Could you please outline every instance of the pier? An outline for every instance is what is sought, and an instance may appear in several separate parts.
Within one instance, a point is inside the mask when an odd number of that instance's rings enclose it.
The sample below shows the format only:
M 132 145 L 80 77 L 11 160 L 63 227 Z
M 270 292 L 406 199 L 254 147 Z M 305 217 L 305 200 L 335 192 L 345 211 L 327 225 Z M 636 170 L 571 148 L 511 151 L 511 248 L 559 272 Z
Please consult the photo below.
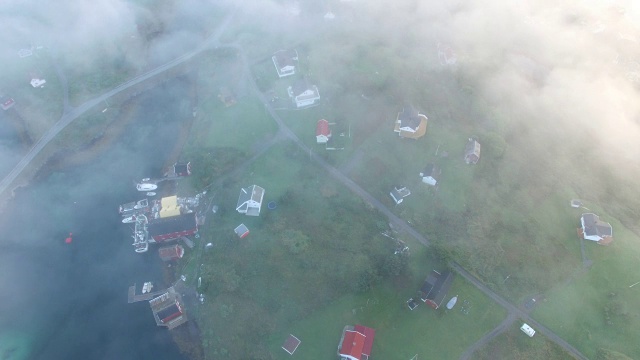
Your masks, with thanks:
M 147 293 L 141 294 L 136 294 L 136 284 L 135 284 L 131 286 L 130 285 L 128 292 L 128 303 L 133 303 L 141 301 L 147 301 L 152 299 L 168 291 L 165 289 Z

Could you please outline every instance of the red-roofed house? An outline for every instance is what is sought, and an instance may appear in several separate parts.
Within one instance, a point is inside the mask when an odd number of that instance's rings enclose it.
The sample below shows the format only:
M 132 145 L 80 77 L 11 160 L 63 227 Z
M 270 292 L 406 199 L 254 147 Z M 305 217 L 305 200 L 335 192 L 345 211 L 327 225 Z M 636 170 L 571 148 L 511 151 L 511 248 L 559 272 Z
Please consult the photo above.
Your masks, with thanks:
M 317 121 L 316 135 L 317 143 L 320 144 L 324 144 L 328 142 L 328 141 L 331 137 L 331 130 L 330 130 L 328 121 L 324 119 L 322 119 Z
M 370 356 L 375 334 L 375 330 L 361 325 L 356 325 L 355 327 L 347 326 L 344 329 L 343 334 L 338 347 L 338 355 L 344 360 L 367 360 Z

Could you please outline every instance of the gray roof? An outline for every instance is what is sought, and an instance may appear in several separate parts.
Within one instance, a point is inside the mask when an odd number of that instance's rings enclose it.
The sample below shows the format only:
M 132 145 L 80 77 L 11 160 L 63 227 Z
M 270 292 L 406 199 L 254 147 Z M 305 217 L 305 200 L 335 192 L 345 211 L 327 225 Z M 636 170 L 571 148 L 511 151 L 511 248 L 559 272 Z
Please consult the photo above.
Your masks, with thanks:
M 281 68 L 285 67 L 286 66 L 295 66 L 294 61 L 297 57 L 298 56 L 296 51 L 294 50 L 280 50 L 274 54 L 274 56 L 276 60 L 277 65 Z
M 592 213 L 586 213 L 582 215 L 584 226 L 584 233 L 588 236 L 600 236 L 598 237 L 612 236 L 612 228 L 610 224 L 606 222 L 600 220 L 598 216 Z
M 301 78 L 292 85 L 292 92 L 294 96 L 298 96 L 308 90 L 313 90 L 313 87 L 306 78 Z
M 415 130 L 419 126 L 420 122 L 419 112 L 411 106 L 405 106 L 402 111 L 398 115 L 398 120 L 400 120 L 400 127 L 409 127 Z
M 423 171 L 421 176 L 424 177 L 429 177 L 429 176 L 435 179 L 437 178 L 441 171 L 440 170 L 435 164 L 431 163 L 426 166 Z
M 480 156 L 481 146 L 479 142 L 473 139 L 470 139 L 468 143 L 466 144 L 465 149 L 465 156 L 473 155 Z

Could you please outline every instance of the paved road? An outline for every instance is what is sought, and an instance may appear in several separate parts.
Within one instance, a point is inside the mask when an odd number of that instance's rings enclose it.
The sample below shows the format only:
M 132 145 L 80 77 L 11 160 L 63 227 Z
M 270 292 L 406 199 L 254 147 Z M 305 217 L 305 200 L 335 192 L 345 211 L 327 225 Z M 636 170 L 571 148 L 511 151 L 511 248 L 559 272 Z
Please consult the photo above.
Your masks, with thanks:
M 495 337 L 507 330 L 511 325 L 518 317 L 513 313 L 509 313 L 509 314 L 498 326 L 488 333 L 484 335 L 481 339 L 468 348 L 465 352 L 460 358 L 460 360 L 465 360 L 470 359 L 474 352 L 481 348 L 487 344 Z
M 279 115 L 272 107 L 270 102 L 259 89 L 254 79 L 251 75 L 249 79 L 251 87 L 264 105 L 267 111 L 276 122 L 282 132 L 293 141 L 305 152 L 309 153 L 311 158 L 336 179 L 341 182 L 364 200 L 387 216 L 391 222 L 402 230 L 408 233 L 425 246 L 430 246 L 429 240 L 414 229 L 406 222 L 391 212 L 384 204 L 367 192 L 352 180 L 315 153 L 299 139 L 297 135 L 290 130 Z M 509 311 L 509 317 L 500 325 L 506 328 L 506 321 L 516 316 L 524 320 L 545 336 L 559 345 L 579 359 L 588 359 L 564 340 L 550 330 L 531 318 L 528 314 L 516 307 L 494 292 L 456 263 L 452 263 L 451 267 L 494 301 Z M 237 49 L 242 59 L 246 74 L 252 74 L 242 48 L 235 46 L 231 46 Z M 501 331 L 500 326 L 493 331 Z
M 74 120 L 95 106 L 105 101 L 111 97 L 129 88 L 153 77 L 189 60 L 204 51 L 212 48 L 220 46 L 219 38 L 231 21 L 234 15 L 234 13 L 228 15 L 218 27 L 215 32 L 211 35 L 196 49 L 143 74 L 136 77 L 99 96 L 89 100 L 77 107 L 71 108 L 68 103 L 68 94 L 65 90 L 65 111 L 62 116 L 32 147 L 29 151 L 0 183 L 0 195 L 4 192 L 31 162 L 57 135 L 61 131 Z M 66 79 L 55 63 L 54 64 L 63 84 L 66 88 Z
M 516 307 L 495 293 L 483 283 L 460 266 L 459 264 L 454 262 L 450 263 L 451 269 L 453 269 L 483 292 L 494 301 L 509 311 L 509 313 L 514 315 L 523 320 L 535 329 L 537 332 L 542 334 L 559 345 L 576 358 L 583 360 L 587 360 L 589 359 L 563 339 L 537 321 L 532 318 L 524 311 Z

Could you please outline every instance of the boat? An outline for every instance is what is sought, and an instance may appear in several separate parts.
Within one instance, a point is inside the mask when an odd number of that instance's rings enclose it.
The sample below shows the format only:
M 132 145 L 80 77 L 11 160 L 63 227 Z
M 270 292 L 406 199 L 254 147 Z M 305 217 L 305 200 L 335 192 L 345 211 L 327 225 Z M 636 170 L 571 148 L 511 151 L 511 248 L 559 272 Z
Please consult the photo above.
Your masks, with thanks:
M 152 282 L 146 282 L 143 284 L 142 293 L 142 294 L 149 293 L 150 293 L 153 287 L 153 286 Z
M 132 215 L 125 217 L 122 219 L 122 223 L 132 223 L 136 221 L 136 217 L 135 215 Z
M 447 309 L 452 309 L 455 305 L 456 304 L 458 295 L 457 295 L 450 299 L 446 306 Z
M 149 192 L 157 189 L 158 186 L 156 184 L 152 183 L 141 182 L 143 183 L 138 183 L 136 186 L 137 190 L 140 191 Z
M 156 195 L 156 192 L 147 192 L 146 195 L 147 196 L 151 197 Z
M 135 228 L 133 236 L 134 240 L 133 246 L 135 247 L 135 252 L 140 253 L 145 253 L 148 249 L 148 233 L 147 226 L 148 222 L 147 217 L 143 214 L 139 214 L 136 218 Z
M 141 200 L 120 205 L 119 210 L 120 214 L 124 216 L 129 216 L 139 212 L 143 212 L 149 209 L 149 203 L 146 198 Z

